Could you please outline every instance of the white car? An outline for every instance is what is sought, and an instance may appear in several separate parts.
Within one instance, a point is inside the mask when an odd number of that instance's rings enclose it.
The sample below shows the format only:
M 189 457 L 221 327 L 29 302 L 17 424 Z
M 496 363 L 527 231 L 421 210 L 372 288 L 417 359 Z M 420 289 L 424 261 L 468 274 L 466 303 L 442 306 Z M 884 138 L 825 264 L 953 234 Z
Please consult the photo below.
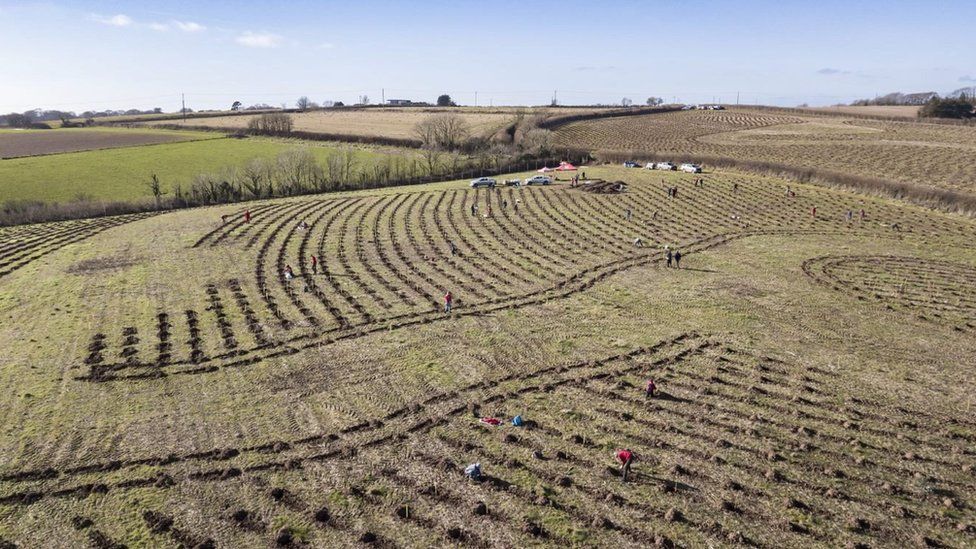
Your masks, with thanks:
M 525 180 L 523 184 L 527 186 L 536 185 L 550 185 L 552 182 L 551 178 L 541 175 L 537 175 Z
M 470 187 L 475 188 L 485 187 L 488 188 L 492 188 L 496 186 L 496 180 L 492 178 L 486 177 L 481 177 L 470 182 Z
M 685 163 L 680 165 L 680 171 L 688 173 L 701 173 L 702 169 L 700 165 L 695 164 L 691 163 Z
M 659 170 L 663 170 L 670 171 L 675 170 L 675 165 L 669 162 L 660 162 L 655 164 L 655 169 Z

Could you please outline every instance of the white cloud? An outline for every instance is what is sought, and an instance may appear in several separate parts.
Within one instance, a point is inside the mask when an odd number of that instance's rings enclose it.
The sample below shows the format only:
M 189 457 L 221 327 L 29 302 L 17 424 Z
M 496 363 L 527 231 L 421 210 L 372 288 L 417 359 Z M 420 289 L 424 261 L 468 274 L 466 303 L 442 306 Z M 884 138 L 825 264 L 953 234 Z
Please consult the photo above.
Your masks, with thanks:
M 329 43 L 325 42 L 327 43 L 322 43 L 317 46 L 318 49 L 326 50 L 327 49 L 332 49 L 336 47 L 333 43 Z
M 188 22 L 178 21 L 174 20 L 173 23 L 177 28 L 185 32 L 198 32 L 206 30 L 206 27 L 195 22 L 187 21 Z
M 817 73 L 823 75 L 847 75 L 851 74 L 850 71 L 833 68 L 823 68 L 819 70 L 818 69 Z
M 958 81 L 964 83 L 971 83 L 976 82 L 976 78 L 973 77 L 969 75 L 967 75 L 959 77 Z
M 169 30 L 169 26 L 165 24 L 161 23 L 157 23 L 155 22 L 149 24 L 149 27 L 153 30 L 162 32 L 163 31 L 167 31 Z
M 603 72 L 616 71 L 617 67 L 610 65 L 604 65 L 600 66 L 576 66 L 573 70 L 581 72 Z
M 236 42 L 247 47 L 264 48 L 275 48 L 279 46 L 282 40 L 281 36 L 270 33 L 256 33 L 248 31 L 242 34 L 235 39 Z
M 91 18 L 100 23 L 113 26 L 124 27 L 132 25 L 133 19 L 125 14 L 118 14 L 110 17 L 98 15 L 92 15 Z

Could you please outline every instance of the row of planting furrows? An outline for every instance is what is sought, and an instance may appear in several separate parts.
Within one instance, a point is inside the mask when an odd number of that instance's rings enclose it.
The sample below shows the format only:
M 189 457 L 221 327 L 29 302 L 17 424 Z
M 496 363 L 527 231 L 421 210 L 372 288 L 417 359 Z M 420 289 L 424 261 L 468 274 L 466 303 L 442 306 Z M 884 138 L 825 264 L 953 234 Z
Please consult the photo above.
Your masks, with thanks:
M 317 200 L 309 201 L 296 201 L 284 204 L 273 212 L 266 214 L 246 225 L 243 230 L 235 235 L 235 240 L 240 240 L 249 235 L 244 246 L 247 250 L 253 247 L 264 237 L 266 232 L 274 228 L 279 228 L 284 224 L 293 223 L 298 224 L 302 219 L 300 215 L 304 209 L 317 202 Z
M 371 265 L 367 257 L 367 248 L 357 241 L 357 258 L 351 262 L 345 261 L 347 265 L 351 263 L 359 267 L 365 267 L 368 273 L 374 276 L 383 288 L 393 296 L 406 302 L 406 309 L 416 310 L 420 303 L 428 303 L 433 306 L 438 305 L 443 286 L 450 282 L 457 284 L 453 289 L 459 296 L 459 306 L 463 306 L 467 294 L 474 293 L 472 301 L 477 302 L 485 296 L 481 289 L 485 284 L 486 278 L 476 279 L 470 271 L 466 273 L 456 273 L 443 267 L 435 260 L 429 261 L 430 255 L 420 247 L 415 238 L 409 242 L 416 254 L 411 254 L 399 244 L 397 231 L 382 232 L 383 228 L 401 218 L 397 213 L 403 203 L 409 202 L 410 206 L 408 213 L 414 209 L 413 204 L 425 194 L 413 193 L 406 197 L 388 198 L 378 215 L 372 219 L 374 234 L 379 242 L 373 242 L 379 261 L 378 268 Z M 797 199 L 789 199 L 770 188 L 760 195 L 761 199 L 778 198 L 788 206 L 792 205 L 791 211 L 781 208 L 762 208 L 755 196 L 751 197 L 741 190 L 751 187 L 744 184 L 738 193 L 731 194 L 722 192 L 709 182 L 705 188 L 692 188 L 683 192 L 681 200 L 675 199 L 670 202 L 674 211 L 673 222 L 664 223 L 666 226 L 675 227 L 692 228 L 692 231 L 677 231 L 671 243 L 678 241 L 689 232 L 698 237 L 714 233 L 717 218 L 729 226 L 748 224 L 739 220 L 730 220 L 730 216 L 700 213 L 701 208 L 695 203 L 702 200 L 708 200 L 713 204 L 718 203 L 720 208 L 737 208 L 730 198 L 741 200 L 742 204 L 739 208 L 748 214 L 753 210 L 776 218 L 768 220 L 764 219 L 760 220 L 763 225 L 780 226 L 793 226 L 805 224 L 812 228 L 831 224 L 837 219 L 826 219 L 829 213 L 823 212 L 819 221 L 813 220 L 808 216 L 804 206 L 797 206 Z M 496 190 L 495 195 L 494 211 L 501 213 L 490 218 L 479 216 L 473 219 L 482 223 L 468 228 L 476 232 L 481 229 L 491 232 L 480 241 L 484 248 L 488 248 L 500 255 L 510 258 L 512 266 L 522 267 L 520 274 L 511 268 L 506 272 L 491 271 L 501 279 L 524 278 L 530 269 L 537 273 L 547 265 L 554 266 L 566 260 L 567 254 L 554 255 L 554 246 L 545 242 L 549 239 L 536 237 L 550 252 L 543 256 L 539 254 L 538 247 L 523 251 L 526 242 L 520 240 L 519 233 L 524 231 L 525 225 L 518 227 L 509 223 L 515 214 L 509 214 L 519 202 L 517 191 L 506 190 L 504 199 Z M 594 211 L 602 214 L 606 213 L 604 206 L 589 206 L 590 199 L 606 203 L 606 199 L 586 197 L 578 200 L 587 202 L 582 209 L 578 204 L 570 205 L 568 212 L 586 212 L 582 217 L 588 220 L 581 225 L 585 228 L 595 223 L 601 226 L 592 231 L 584 230 L 583 235 L 587 240 L 575 239 L 581 251 L 590 250 L 595 239 L 600 238 L 603 249 L 608 250 L 610 256 L 622 253 L 624 245 L 629 244 L 629 237 L 623 235 L 610 245 L 606 243 L 607 237 L 599 235 L 600 231 L 616 234 L 626 231 L 626 227 L 614 219 L 605 222 L 603 217 L 594 217 L 590 214 Z M 326 308 L 327 314 L 334 316 L 339 309 L 334 305 L 322 301 L 323 292 L 314 293 L 311 286 L 306 283 L 310 293 Z M 368 209 L 357 225 L 357 237 L 363 235 L 363 226 L 369 226 Z M 558 214 L 549 216 L 548 223 L 555 223 L 566 232 L 567 224 Z M 384 310 L 381 303 L 379 309 L 371 315 L 380 318 L 398 315 L 388 310 Z M 295 259 L 300 269 L 307 269 L 307 256 L 300 252 Z M 844 207 L 851 208 L 850 204 L 844 204 L 844 197 L 836 195 L 827 197 L 838 203 L 837 211 Z M 383 236 L 388 237 L 395 254 L 385 254 L 386 244 Z M 553 208 L 553 201 L 539 208 L 540 212 L 547 213 Z M 504 236 L 503 240 L 510 245 L 506 248 L 501 248 L 499 242 L 499 230 Z M 440 231 L 445 238 L 444 247 L 451 238 L 445 231 Z M 309 306 L 296 303 L 294 297 L 291 304 L 296 307 L 305 307 L 307 311 Z M 358 305 L 363 309 L 373 301 L 369 300 Z M 563 208 L 566 204 L 560 194 L 556 194 Z M 503 202 L 512 204 L 511 208 L 500 207 Z M 346 325 L 340 318 L 336 320 L 339 327 Z M 321 254 L 326 263 L 330 262 L 327 254 Z M 832 205 L 828 203 L 821 205 L 821 211 Z M 426 220 L 426 212 L 420 212 L 419 217 Z M 849 225 L 863 228 L 865 224 L 857 223 Z M 390 212 L 389 217 L 384 217 L 382 223 L 380 215 Z M 317 223 L 312 223 L 313 231 L 318 230 Z M 550 266 L 548 274 L 551 280 L 553 268 Z M 530 219 L 542 216 L 520 216 Z M 411 261 L 404 261 L 404 257 L 417 259 Z M 642 210 L 647 211 L 649 207 L 645 203 Z M 604 257 L 599 257 L 595 261 L 605 261 Z M 378 290 L 367 285 L 375 294 Z M 470 223 L 468 216 L 464 216 L 465 221 Z M 545 275 L 542 275 L 543 282 L 547 282 Z M 463 233 L 458 233 L 458 238 L 463 237 Z M 408 231 L 408 238 L 414 234 Z M 428 231 L 425 236 L 432 238 Z M 756 184 L 751 188 L 760 188 Z M 872 212 L 872 217 L 879 214 Z M 466 290 L 477 290 L 470 293 Z M 485 196 L 493 196 L 489 192 Z M 611 231 L 614 227 L 619 230 Z
M 870 299 L 884 304 L 887 310 L 903 309 L 913 314 L 920 320 L 950 324 L 955 331 L 966 332 L 976 329 L 976 268 L 966 265 L 915 257 L 891 256 L 822 256 L 807 260 L 802 265 L 803 272 L 815 281 L 832 289 L 851 295 L 861 302 Z
M 273 274 L 277 280 L 279 289 L 285 293 L 292 305 L 303 318 L 299 325 L 313 329 L 319 328 L 321 322 L 305 304 L 300 298 L 296 288 L 300 288 L 307 295 L 310 291 L 306 277 L 299 276 L 290 281 L 286 279 L 284 273 L 286 266 L 291 266 L 293 271 L 300 275 L 302 271 L 301 267 L 307 259 L 300 254 L 295 254 L 295 250 L 290 250 L 289 244 L 296 233 L 300 230 L 298 223 L 292 221 L 289 225 L 289 229 L 280 242 L 275 242 L 274 247 L 277 251 Z M 323 201 L 311 208 L 303 210 L 301 214 L 304 221 L 306 215 L 314 221 L 319 219 L 327 213 L 334 212 L 336 206 L 341 205 L 344 201 Z M 272 234 L 262 247 L 258 262 L 263 262 L 263 255 L 270 246 L 276 235 Z M 333 315 L 331 308 L 324 311 L 332 318 L 332 323 L 339 325 L 344 324 L 341 315 Z M 306 228 L 302 232 L 307 233 L 312 229 Z M 293 262 L 290 258 L 296 258 Z
M 193 248 L 201 247 L 206 244 L 212 247 L 217 245 L 232 236 L 238 237 L 258 224 L 259 219 L 285 208 L 289 203 L 276 203 L 259 205 L 246 209 L 242 209 L 228 215 L 229 219 L 226 223 L 222 221 L 214 229 L 206 233 L 193 244 Z M 251 222 L 246 222 L 243 215 L 247 209 L 251 214 Z
M 538 295 L 538 286 L 552 282 L 510 250 L 516 246 L 522 249 L 521 257 L 531 256 L 543 264 L 552 265 L 550 276 L 558 276 L 564 271 L 557 266 L 580 269 L 569 262 L 605 263 L 609 254 L 619 253 L 619 246 L 601 254 L 594 232 L 576 232 L 575 225 L 593 225 L 595 230 L 617 236 L 625 244 L 630 234 L 641 234 L 650 243 L 681 243 L 687 234 L 706 235 L 717 229 L 753 227 L 747 234 L 833 234 L 828 229 L 867 231 L 874 236 L 889 236 L 898 234 L 884 227 L 897 218 L 906 223 L 906 229 L 927 231 L 928 216 L 911 217 L 898 207 L 869 204 L 870 222 L 847 224 L 841 213 L 852 208 L 843 194 L 807 192 L 798 197 L 786 197 L 783 189 L 744 179 L 718 182 L 707 176 L 704 187 L 694 187 L 689 179 L 677 198 L 668 200 L 663 190 L 652 184 L 633 185 L 635 191 L 615 196 L 573 194 L 574 204 L 565 197 L 560 207 L 545 203 L 544 193 L 564 193 L 560 190 L 452 191 L 445 206 L 445 195 L 440 194 L 431 217 L 436 221 L 439 235 L 447 242 L 456 239 L 464 263 L 474 269 L 454 274 L 454 279 L 463 280 L 470 275 L 468 286 L 485 285 L 470 274 L 481 272 L 487 281 L 497 278 L 496 288 L 504 283 L 512 287 L 512 295 Z M 370 218 L 355 215 L 364 204 L 360 203 L 342 221 L 333 250 L 326 247 L 326 236 L 332 235 L 331 226 L 348 207 L 348 203 L 322 224 L 317 218 L 303 238 L 306 243 L 315 231 L 322 231 L 319 246 L 324 278 L 334 287 L 342 289 L 345 301 L 364 321 L 322 329 L 318 335 L 331 335 L 340 330 L 368 326 L 371 320 L 365 318 L 366 306 L 381 307 L 386 305 L 377 288 L 354 270 L 353 264 L 377 278 L 380 271 L 370 265 L 363 240 Z M 375 319 L 398 322 L 425 316 L 407 307 L 405 312 L 378 309 Z M 575 242 L 580 252 L 562 255 L 550 235 L 553 225 L 560 229 L 559 243 Z M 337 281 L 343 279 L 354 284 L 353 292 L 373 292 L 369 299 L 361 303 Z M 697 246 L 720 244 L 728 239 L 722 234 L 698 239 Z M 301 265 L 303 280 L 308 284 L 307 257 L 299 247 L 296 264 Z M 749 221 L 744 224 L 708 209 L 736 211 Z M 481 195 L 483 206 L 477 217 L 469 215 L 470 201 Z M 813 221 L 806 210 L 809 203 L 820 203 L 819 219 Z M 407 233 L 415 257 L 424 257 L 426 251 Z M 659 208 L 661 202 L 668 209 L 656 220 L 647 213 Z M 350 238 L 357 251 L 354 259 L 345 250 Z M 397 230 L 391 229 L 373 240 L 391 239 Z M 310 295 L 325 295 L 317 287 L 309 285 Z M 622 212 L 629 207 L 634 215 L 629 223 Z M 566 209 L 563 220 L 549 210 Z M 393 284 L 388 282 L 386 295 L 395 297 Z M 505 295 L 487 301 L 492 304 L 505 301 Z M 446 224 L 441 221 L 442 207 L 447 207 Z M 388 258 L 382 272 L 394 270 Z M 485 217 L 489 203 L 493 209 L 492 217 Z M 399 204 L 402 198 L 391 197 L 387 199 Z M 349 230 L 350 220 L 356 226 L 355 232 Z M 478 249 L 496 253 L 479 255 Z M 772 227 L 776 230 L 757 230 L 761 227 Z M 380 222 L 378 217 L 371 220 L 374 226 Z M 405 253 L 401 246 L 397 258 Z
M 322 541 L 378 540 L 387 544 L 523 545 L 534 537 L 548 543 L 702 545 L 725 542 L 769 547 L 853 544 L 904 545 L 908 543 L 963 545 L 972 542 L 975 424 L 905 407 L 835 394 L 842 384 L 835 373 L 760 356 L 690 334 L 656 346 L 599 360 L 512 374 L 390 411 L 383 418 L 351 426 L 339 433 L 239 449 L 220 449 L 194 455 L 109 463 L 74 471 L 26 471 L 2 477 L 22 490 L 0 499 L 6 505 L 23 506 L 47 499 L 70 499 L 123 491 L 138 486 L 180 486 L 181 501 L 173 509 L 186 509 L 186 482 L 218 483 L 230 507 L 204 521 L 215 540 L 227 522 L 238 523 L 258 539 L 276 539 L 283 534 L 268 524 L 304 522 L 324 529 Z M 630 483 L 620 483 L 612 458 L 614 448 L 631 447 L 639 457 Z M 476 423 L 479 416 L 511 417 L 517 413 L 529 420 L 526 428 L 490 428 Z M 488 478 L 471 484 L 460 477 L 464 465 L 480 461 Z M 648 376 L 656 379 L 662 394 L 648 401 L 640 390 Z M 189 504 L 208 511 L 207 500 Z
M 288 236 L 295 230 L 303 215 L 328 205 L 329 201 L 308 201 L 306 202 L 296 202 L 293 207 L 289 208 L 276 217 L 268 216 L 261 231 L 252 236 L 253 243 L 270 228 L 259 249 L 258 256 L 255 262 L 255 280 L 259 294 L 267 310 L 276 318 L 281 329 L 286 331 L 291 329 L 294 324 L 285 314 L 274 295 L 278 289 L 285 288 L 284 271 L 285 263 L 280 254 L 273 263 L 267 261 L 267 256 L 276 242 L 277 235 L 288 226 L 289 230 Z M 274 285 L 269 284 L 269 279 L 275 281 Z M 249 241 L 248 247 L 252 246 Z
M 623 255 L 625 263 L 633 257 L 646 259 L 647 255 L 637 255 L 637 250 L 622 253 L 619 245 L 612 247 L 604 242 L 602 247 L 598 241 L 599 231 L 616 235 L 629 228 L 620 217 L 624 204 L 633 209 L 637 217 L 651 207 L 645 203 L 648 186 L 640 185 L 637 192 L 622 196 L 630 202 L 617 202 L 600 197 L 574 197 L 574 204 L 564 197 L 558 208 L 553 201 L 546 202 L 545 193 L 564 193 L 564 190 L 539 190 L 535 189 L 509 190 L 499 199 L 499 193 L 484 193 L 484 199 L 493 196 L 494 211 L 501 211 L 497 216 L 472 218 L 468 213 L 469 209 L 467 200 L 462 201 L 459 209 L 454 193 L 448 207 L 447 218 L 449 222 L 447 227 L 442 227 L 442 234 L 457 236 L 465 261 L 477 265 L 494 264 L 497 277 L 497 270 L 507 270 L 509 279 L 517 282 L 529 278 L 532 273 L 528 269 L 520 270 L 521 276 L 513 276 L 517 268 L 525 263 L 516 263 L 511 253 L 505 255 L 497 237 L 501 229 L 494 229 L 494 223 L 510 224 L 509 233 L 527 235 L 527 241 L 535 244 L 523 244 L 526 250 L 532 250 L 534 256 L 547 264 L 558 264 L 560 258 L 545 242 L 546 228 L 555 225 L 560 228 L 563 242 L 579 242 L 580 251 L 577 255 L 589 263 L 605 262 L 602 266 L 615 266 L 615 262 L 607 262 L 607 256 L 611 254 Z M 689 232 L 706 234 L 705 228 L 712 218 L 698 213 L 704 198 L 711 196 L 714 203 L 743 198 L 744 208 L 754 207 L 749 204 L 777 195 L 777 189 L 768 189 L 743 181 L 738 193 L 731 192 L 731 187 L 724 188 L 710 182 L 703 188 L 693 188 L 685 193 L 679 206 L 674 206 L 676 221 L 672 226 L 686 228 Z M 688 244 L 684 252 L 713 247 L 730 239 L 752 234 L 833 234 L 826 229 L 830 227 L 844 228 L 843 221 L 825 221 L 816 223 L 803 221 L 796 223 L 791 221 L 796 217 L 775 208 L 759 209 L 759 212 L 770 212 L 761 224 L 774 227 L 809 226 L 811 229 L 782 229 L 721 234 L 705 238 Z M 328 271 L 330 263 L 337 264 L 347 273 L 355 274 L 350 264 L 365 265 L 368 272 L 379 278 L 379 270 L 370 266 L 365 254 L 363 227 L 370 224 L 370 218 L 351 215 L 344 218 L 343 224 L 346 234 L 341 229 L 337 235 L 336 262 L 324 257 L 323 270 Z M 342 330 L 358 330 L 357 334 L 372 332 L 367 323 L 343 325 L 339 323 L 333 327 L 322 329 L 312 334 L 306 334 L 284 339 L 276 347 L 289 343 L 298 343 L 316 336 L 325 336 L 327 341 L 348 337 Z M 382 310 L 376 315 L 379 320 L 392 322 L 391 326 L 410 324 L 420 321 L 430 321 L 432 313 L 412 312 L 381 316 Z M 396 267 L 390 258 L 394 255 L 402 264 L 408 253 L 397 241 L 394 249 L 398 250 L 396 254 L 382 254 L 386 261 L 379 261 L 384 268 L 384 272 L 392 272 Z M 378 229 L 373 240 L 395 239 L 393 235 L 401 230 L 389 227 L 390 221 L 396 217 L 383 218 L 387 230 L 381 234 Z M 467 253 L 466 249 L 470 247 L 476 249 L 480 246 L 493 248 L 500 253 L 496 256 L 481 256 Z M 545 292 L 538 289 L 540 284 L 552 283 L 540 277 L 539 282 L 514 300 L 518 300 L 528 296 L 538 296 Z M 359 261 L 348 257 L 343 248 L 352 236 Z M 405 201 L 402 197 L 387 197 L 387 210 L 392 203 L 395 209 Z M 422 257 L 424 253 L 414 237 L 412 246 L 414 257 Z M 484 302 L 492 306 L 507 301 L 503 295 Z M 454 217 L 455 213 L 462 217 L 467 231 L 457 230 L 458 224 Z M 310 231 L 318 231 L 321 224 L 327 226 L 337 218 L 336 214 L 326 223 L 313 223 Z M 354 282 L 362 288 L 370 288 L 370 284 L 357 276 L 353 276 Z M 247 351 L 224 354 L 216 358 L 238 358 Z M 568 213 L 563 215 L 564 219 L 546 212 L 564 208 Z M 679 231 L 662 237 L 649 236 L 661 241 L 673 234 L 675 238 L 683 238 Z M 355 232 L 347 230 L 349 219 L 354 219 L 357 228 Z M 581 276 L 574 274 L 563 281 L 577 283 Z M 577 224 L 586 226 L 586 222 L 594 226 L 592 230 L 576 229 Z M 469 193 L 473 199 L 480 193 L 476 191 L 464 191 L 465 198 Z M 328 280 L 336 280 L 331 271 L 322 275 Z M 538 228 L 529 226 L 537 220 L 544 219 L 547 214 L 549 221 L 538 221 Z M 501 208 L 501 199 L 512 205 L 507 208 Z M 629 225 L 640 227 L 639 219 L 634 219 Z M 378 216 L 371 221 L 374 227 L 381 222 Z M 522 204 L 520 213 L 515 213 L 515 204 Z M 272 247 L 270 238 L 263 248 Z M 353 214 L 364 204 L 360 203 L 353 210 Z M 329 231 L 322 231 L 323 242 Z M 293 348 L 276 352 L 294 352 Z M 419 289 L 421 283 L 414 282 L 413 286 Z M 244 363 L 253 364 L 255 359 L 249 359 Z M 522 303 L 538 302 L 535 298 Z M 487 202 L 480 211 L 487 211 Z M 310 288 L 309 294 L 315 295 L 315 291 Z M 374 244 L 379 251 L 383 246 Z M 412 195 L 415 200 L 422 195 Z M 326 249 L 323 243 L 319 250 Z M 880 209 L 875 215 L 882 215 Z M 466 234 L 474 234 L 473 239 Z M 200 369 L 190 369 L 196 373 Z M 625 237 L 618 240 L 626 242 Z M 305 256 L 299 252 L 299 258 Z M 204 371 L 213 371 L 212 367 Z M 291 227 L 295 227 L 293 219 Z M 375 200 L 370 203 L 375 206 Z
M 801 118 L 785 115 L 775 115 L 756 113 L 730 113 L 726 111 L 704 111 L 700 114 L 693 111 L 685 112 L 636 116 L 573 123 L 558 129 L 555 134 L 555 140 L 559 143 L 605 150 L 702 150 L 695 139 L 703 136 L 775 125 L 802 122 Z
M 266 289 L 265 280 L 266 274 L 263 268 L 264 256 L 271 247 L 276 237 L 277 233 L 283 229 L 286 223 L 291 227 L 285 239 L 284 243 L 277 246 L 278 250 L 285 250 L 287 247 L 287 242 L 296 231 L 297 227 L 293 219 L 282 221 L 268 233 L 268 238 L 262 246 L 258 259 L 257 280 L 259 291 Z M 396 256 L 404 266 L 409 260 L 408 254 L 412 254 L 415 257 L 421 257 L 424 253 L 417 243 L 416 238 L 410 239 L 411 243 L 411 249 L 407 252 L 399 243 L 395 235 L 401 232 L 411 235 L 413 234 L 412 228 L 405 227 L 403 232 L 397 227 L 388 226 L 395 217 L 391 215 L 387 220 L 387 231 L 383 236 L 391 240 L 391 245 L 396 252 Z M 306 269 L 302 274 L 302 279 L 287 283 L 282 279 L 282 275 L 279 274 L 284 265 L 283 252 L 279 252 L 276 265 L 279 267 L 274 275 L 279 277 L 279 284 L 287 289 L 293 284 L 299 285 L 304 284 L 309 288 L 309 293 L 316 294 L 307 284 L 308 276 L 307 267 L 304 261 L 300 263 L 302 269 Z M 273 296 L 271 292 L 264 290 L 262 296 L 272 313 L 277 312 L 281 318 L 284 318 L 280 310 L 275 304 Z M 217 322 L 218 324 L 218 329 L 222 332 L 232 333 L 232 329 L 225 316 L 218 314 Z M 197 364 L 206 359 L 199 349 L 194 348 L 189 362 Z M 392 264 L 388 256 L 382 255 L 383 259 L 380 263 L 386 266 L 388 271 L 393 272 L 398 267 Z M 99 366 L 100 374 L 93 377 L 99 379 L 106 379 L 105 375 L 109 369 Z M 501 293 L 499 296 L 490 298 L 486 302 L 490 304 L 496 304 L 500 302 L 501 298 Z M 471 294 L 478 295 L 473 291 L 475 287 L 471 285 L 462 285 L 460 289 L 462 292 L 466 290 L 472 290 Z M 407 314 L 408 315 L 391 316 L 386 318 L 395 320 L 401 320 L 405 318 L 409 318 L 413 315 Z M 294 290 L 292 290 L 293 305 L 303 305 L 294 295 Z M 239 353 L 224 353 L 220 358 L 233 357 L 238 356 Z M 323 263 L 326 279 L 332 278 L 327 271 L 327 266 L 328 260 Z M 344 260 L 343 254 L 338 254 L 341 264 L 348 265 L 348 260 Z M 356 227 L 363 227 L 366 223 L 366 219 L 360 219 Z M 402 199 L 394 198 L 391 200 L 396 200 L 394 209 L 402 203 Z M 430 284 L 433 279 L 428 275 L 424 282 Z M 420 287 L 416 283 L 412 286 L 415 291 L 419 291 Z M 214 286 L 207 292 L 214 296 L 215 287 Z M 548 261 L 550 256 L 543 254 L 538 255 Z M 192 341 L 199 341 L 199 336 L 191 336 Z M 415 199 L 421 195 L 413 194 L 415 195 L 404 195 Z M 312 223 L 312 230 L 316 230 L 318 223 Z M 531 210 L 531 206 L 525 206 L 522 211 Z M 357 243 L 362 241 L 362 237 L 356 236 Z M 428 298 L 433 302 L 433 297 L 428 291 Z M 458 233 L 459 239 L 465 238 L 462 233 Z M 379 218 L 372 221 L 375 226 L 379 221 Z M 303 241 L 306 242 L 311 233 L 308 233 Z M 132 362 L 130 359 L 126 365 L 131 366 Z M 413 268 L 414 273 L 419 272 L 419 269 Z M 234 345 L 226 348 L 230 350 L 234 349 Z M 364 264 L 368 267 L 369 262 L 365 260 Z M 101 364 L 90 361 L 89 364 Z M 344 325 L 340 324 L 336 327 L 340 328 Z M 539 244 L 540 249 L 545 245 Z M 474 279 L 476 284 L 479 279 Z M 254 327 L 254 322 L 249 324 Z M 378 250 L 383 249 L 378 246 Z M 236 340 L 227 340 L 232 341 L 236 342 Z
M 581 376 L 603 376 L 608 366 L 630 356 L 655 357 L 660 364 L 700 351 L 709 343 L 697 334 L 684 334 L 655 345 L 605 359 L 544 367 L 531 371 L 520 368 L 498 378 L 475 383 L 457 390 L 434 392 L 419 402 L 407 403 L 389 399 L 382 402 L 377 411 L 386 413 L 380 418 L 351 425 L 334 433 L 324 433 L 288 441 L 280 441 L 238 448 L 223 448 L 181 455 L 154 456 L 138 459 L 89 464 L 58 470 L 52 469 L 12 472 L 0 476 L 0 485 L 9 484 L 19 488 L 19 492 L 0 496 L 0 506 L 24 506 L 50 500 L 60 500 L 59 506 L 103 494 L 113 497 L 133 489 L 165 489 L 178 485 L 183 499 L 188 495 L 188 482 L 219 482 L 222 488 L 243 481 L 250 484 L 263 482 L 264 474 L 309 468 L 317 463 L 332 463 L 345 468 L 345 456 L 353 456 L 360 449 L 389 445 L 416 436 L 468 409 L 472 399 L 489 401 L 513 397 L 528 390 L 540 391 L 554 383 L 568 383 Z M 281 500 L 279 493 L 271 492 L 271 497 Z M 63 517 L 71 514 L 63 509 L 58 514 Z
M 79 242 L 108 229 L 155 215 L 155 213 L 142 213 L 75 221 L 61 222 L 39 226 L 29 226 L 34 229 L 20 231 L 6 235 L 0 243 L 0 277 L 7 275 L 31 262 L 71 244 Z
M 677 117 L 630 117 L 581 122 L 561 128 L 555 134 L 555 141 L 600 150 L 632 151 L 655 150 L 666 157 L 668 152 L 710 154 L 729 157 L 785 163 L 802 167 L 828 168 L 874 176 L 883 176 L 911 182 L 928 181 L 952 188 L 963 188 L 970 184 L 976 171 L 973 162 L 966 162 L 967 147 L 958 147 L 960 140 L 946 139 L 949 129 L 940 129 L 937 135 L 926 134 L 912 137 L 915 129 L 904 126 L 877 133 L 840 136 L 840 142 L 837 137 L 811 134 L 784 141 L 783 136 L 763 138 L 754 134 L 735 132 L 748 126 L 723 125 L 721 120 L 696 120 L 680 112 Z M 783 117 L 778 123 L 792 123 L 800 120 Z M 919 142 L 925 142 L 925 153 L 920 153 Z

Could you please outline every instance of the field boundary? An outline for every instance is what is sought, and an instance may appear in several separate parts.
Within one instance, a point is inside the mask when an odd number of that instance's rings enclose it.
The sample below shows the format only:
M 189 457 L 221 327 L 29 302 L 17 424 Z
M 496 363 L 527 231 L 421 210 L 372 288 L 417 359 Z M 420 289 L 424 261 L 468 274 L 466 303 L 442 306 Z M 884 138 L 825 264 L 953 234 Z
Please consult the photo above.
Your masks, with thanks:
M 179 131 L 203 131 L 228 134 L 229 136 L 240 135 L 260 136 L 299 139 L 311 141 L 326 141 L 361 144 L 379 145 L 418 149 L 422 147 L 422 143 L 417 139 L 347 134 L 339 134 L 293 130 L 289 132 L 278 132 L 245 128 L 238 129 L 209 126 L 185 126 L 177 124 L 158 124 L 151 126 L 139 126 Z

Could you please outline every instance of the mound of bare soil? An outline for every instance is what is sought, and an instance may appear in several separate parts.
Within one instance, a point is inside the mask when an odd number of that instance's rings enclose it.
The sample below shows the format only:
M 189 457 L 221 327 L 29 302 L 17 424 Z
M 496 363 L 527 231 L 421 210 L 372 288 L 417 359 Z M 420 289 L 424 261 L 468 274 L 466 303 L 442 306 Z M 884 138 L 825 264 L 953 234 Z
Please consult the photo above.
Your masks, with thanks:
M 600 179 L 595 180 L 589 180 L 579 184 L 576 188 L 583 191 L 598 194 L 616 194 L 624 192 L 627 190 L 627 184 L 622 181 L 608 181 Z

